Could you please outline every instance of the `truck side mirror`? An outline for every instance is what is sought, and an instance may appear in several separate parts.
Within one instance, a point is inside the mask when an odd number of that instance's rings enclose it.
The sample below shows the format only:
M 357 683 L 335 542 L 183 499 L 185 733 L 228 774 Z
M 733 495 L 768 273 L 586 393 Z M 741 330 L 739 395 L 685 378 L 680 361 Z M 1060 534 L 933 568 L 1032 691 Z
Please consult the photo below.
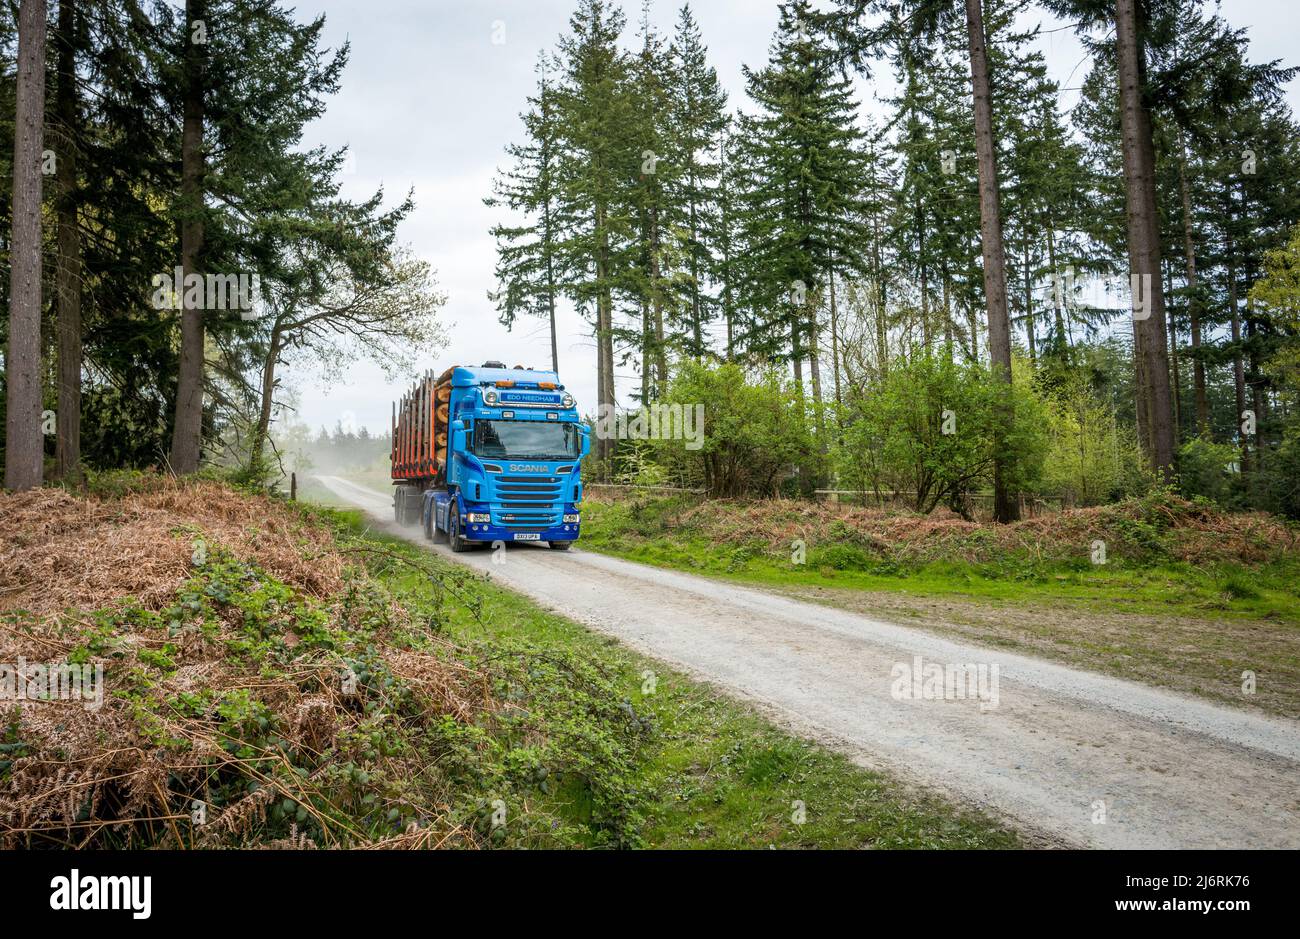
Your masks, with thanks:
M 451 426 L 452 430 L 452 451 L 462 453 L 466 451 L 466 438 L 465 425 L 464 421 L 459 419 L 452 422 Z
M 584 426 L 581 429 L 581 456 L 586 457 L 590 451 L 590 432 L 588 428 Z

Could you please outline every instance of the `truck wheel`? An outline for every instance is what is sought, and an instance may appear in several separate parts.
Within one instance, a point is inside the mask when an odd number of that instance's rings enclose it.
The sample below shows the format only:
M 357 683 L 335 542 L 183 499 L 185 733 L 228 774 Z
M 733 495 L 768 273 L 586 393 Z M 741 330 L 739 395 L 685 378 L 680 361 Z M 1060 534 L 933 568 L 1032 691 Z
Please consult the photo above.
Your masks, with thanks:
M 547 543 L 551 549 L 556 550 L 566 551 L 570 549 L 572 545 L 572 541 L 551 541 Z
M 461 537 L 458 516 L 454 504 L 449 510 L 448 541 L 451 550 L 456 553 L 463 553 L 469 549 L 469 545 L 467 541 Z
M 432 541 L 434 537 L 433 510 L 433 505 L 426 506 L 422 500 L 421 507 L 421 516 L 423 524 L 425 538 Z M 425 509 L 429 509 L 426 517 L 425 513 Z

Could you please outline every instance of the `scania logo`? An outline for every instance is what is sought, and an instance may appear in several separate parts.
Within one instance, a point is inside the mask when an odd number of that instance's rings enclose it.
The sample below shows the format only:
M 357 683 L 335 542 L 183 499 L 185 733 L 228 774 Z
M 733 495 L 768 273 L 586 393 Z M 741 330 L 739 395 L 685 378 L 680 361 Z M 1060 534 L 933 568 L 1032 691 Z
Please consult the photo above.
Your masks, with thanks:
M 521 464 L 509 464 L 509 472 L 547 472 L 546 467 Z

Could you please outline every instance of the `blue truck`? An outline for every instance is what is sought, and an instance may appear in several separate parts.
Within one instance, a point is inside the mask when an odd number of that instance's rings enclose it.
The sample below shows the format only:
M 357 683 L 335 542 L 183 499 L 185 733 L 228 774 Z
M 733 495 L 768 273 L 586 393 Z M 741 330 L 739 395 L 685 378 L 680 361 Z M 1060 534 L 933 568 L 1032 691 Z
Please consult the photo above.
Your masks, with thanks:
M 581 459 L 590 451 L 589 429 L 582 423 L 574 400 L 554 373 L 489 361 L 478 367 L 453 366 L 437 377 L 427 372 L 393 408 L 392 465 L 395 521 L 406 526 L 422 525 L 426 537 L 461 553 L 477 543 L 546 542 L 551 549 L 567 550 L 580 535 Z

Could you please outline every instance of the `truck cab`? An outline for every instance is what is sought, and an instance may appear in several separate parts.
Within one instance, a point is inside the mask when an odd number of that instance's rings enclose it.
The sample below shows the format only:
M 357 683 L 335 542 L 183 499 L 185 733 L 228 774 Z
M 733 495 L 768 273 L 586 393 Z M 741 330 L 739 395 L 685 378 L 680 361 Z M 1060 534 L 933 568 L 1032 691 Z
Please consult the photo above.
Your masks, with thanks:
M 446 460 L 440 482 L 423 492 L 422 515 L 426 534 L 435 540 L 447 540 L 455 552 L 477 542 L 547 542 L 552 549 L 566 549 L 579 538 L 582 489 L 579 464 L 590 448 L 588 428 L 581 422 L 573 397 L 565 391 L 555 372 L 502 367 L 497 362 L 478 367 L 457 367 L 452 370 L 448 406 Z

